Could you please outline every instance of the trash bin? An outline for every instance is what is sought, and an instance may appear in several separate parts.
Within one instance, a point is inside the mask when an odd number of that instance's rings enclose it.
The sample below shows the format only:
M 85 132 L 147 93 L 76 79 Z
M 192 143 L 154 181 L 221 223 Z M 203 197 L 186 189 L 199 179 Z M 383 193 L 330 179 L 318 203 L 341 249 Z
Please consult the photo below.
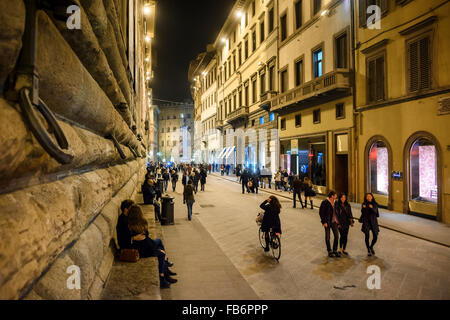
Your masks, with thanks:
M 161 220 L 161 225 L 174 224 L 174 203 L 173 198 L 166 194 L 166 195 L 161 198 L 162 207 L 161 210 L 161 216 L 162 222 Z

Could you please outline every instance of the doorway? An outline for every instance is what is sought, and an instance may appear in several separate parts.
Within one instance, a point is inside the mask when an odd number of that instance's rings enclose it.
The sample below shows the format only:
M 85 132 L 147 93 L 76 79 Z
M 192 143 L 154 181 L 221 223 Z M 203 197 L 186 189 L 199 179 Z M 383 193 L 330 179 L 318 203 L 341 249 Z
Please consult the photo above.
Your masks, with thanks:
M 335 173 L 334 175 L 335 179 L 334 183 L 337 194 L 344 193 L 348 196 L 348 154 L 336 154 L 335 159 Z

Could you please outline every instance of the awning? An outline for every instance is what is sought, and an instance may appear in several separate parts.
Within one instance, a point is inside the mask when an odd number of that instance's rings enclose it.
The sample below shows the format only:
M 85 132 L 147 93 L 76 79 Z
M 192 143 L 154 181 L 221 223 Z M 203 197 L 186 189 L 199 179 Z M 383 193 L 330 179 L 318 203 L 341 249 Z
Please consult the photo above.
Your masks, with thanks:
M 234 151 L 236 149 L 234 145 L 232 148 L 231 146 L 227 152 L 224 157 L 227 158 L 231 156 L 231 155 Z
M 226 149 L 228 148 L 223 148 L 216 158 L 218 159 L 222 159 Z

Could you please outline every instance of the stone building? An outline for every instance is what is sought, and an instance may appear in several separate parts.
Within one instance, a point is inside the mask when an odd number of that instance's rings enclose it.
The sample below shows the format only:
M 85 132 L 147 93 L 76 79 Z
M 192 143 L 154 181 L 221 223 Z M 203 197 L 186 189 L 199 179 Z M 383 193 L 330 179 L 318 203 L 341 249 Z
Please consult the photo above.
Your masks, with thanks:
M 181 103 L 177 104 L 165 105 L 160 106 L 159 121 L 159 160 L 165 162 L 174 162 L 178 163 L 183 162 L 191 162 L 193 151 L 193 135 L 194 123 L 193 116 L 194 108 L 191 103 Z
M 150 118 L 152 66 L 154 62 L 151 46 L 154 29 L 156 5 L 154 1 L 142 0 L 130 1 L 124 0 L 16 1 L 0 0 L 0 121 L 1 125 L 0 140 L 0 228 L 0 299 L 98 299 L 114 260 L 114 234 L 121 201 L 134 197 L 142 180 L 148 148 Z M 80 290 L 71 290 L 67 278 L 80 276 Z
M 450 93 L 450 73 L 449 56 L 450 40 L 448 33 L 450 26 L 450 2 L 435 0 L 430 1 L 386 0 L 375 1 L 380 8 L 381 18 L 379 28 L 369 28 L 371 13 L 367 13 L 367 6 L 373 2 L 361 0 L 355 12 L 356 18 L 355 32 L 356 52 L 356 133 L 356 157 L 358 165 L 356 180 L 359 201 L 363 200 L 364 192 L 373 192 L 377 201 L 387 207 L 396 211 L 418 215 L 450 223 L 450 175 L 449 171 L 450 159 L 450 114 L 449 110 Z
M 211 59 L 217 70 L 209 69 L 208 63 L 204 65 L 204 69 L 198 68 L 196 73 L 191 76 L 191 80 L 202 76 L 204 71 L 207 78 L 211 72 L 216 76 L 212 80 L 213 87 L 216 91 L 214 102 L 217 108 L 215 120 L 211 121 L 213 130 L 217 129 L 221 130 L 221 136 L 216 138 L 219 142 L 219 148 L 215 150 L 214 158 L 209 157 L 209 161 L 221 164 L 229 164 L 233 168 L 240 165 L 255 169 L 264 167 L 276 170 L 278 163 L 278 152 L 276 132 L 277 115 L 268 112 L 267 99 L 276 92 L 278 88 L 276 71 L 278 66 L 277 55 L 278 36 L 277 1 L 246 1 L 242 0 L 236 2 L 217 37 L 213 45 L 215 56 Z M 214 93 L 208 93 L 206 99 L 210 96 L 214 97 Z M 200 95 L 204 97 L 204 92 L 199 90 Z
M 318 192 L 325 195 L 329 189 L 347 193 L 350 199 L 354 199 L 352 188 L 352 162 L 353 110 L 353 101 L 351 93 L 351 78 L 353 67 L 350 51 L 352 9 L 349 1 L 336 1 L 332 0 L 310 1 L 299 0 L 295 1 L 279 0 L 279 65 L 278 72 L 280 93 L 270 101 L 271 111 L 279 114 L 280 160 L 280 167 L 301 176 L 309 177 Z

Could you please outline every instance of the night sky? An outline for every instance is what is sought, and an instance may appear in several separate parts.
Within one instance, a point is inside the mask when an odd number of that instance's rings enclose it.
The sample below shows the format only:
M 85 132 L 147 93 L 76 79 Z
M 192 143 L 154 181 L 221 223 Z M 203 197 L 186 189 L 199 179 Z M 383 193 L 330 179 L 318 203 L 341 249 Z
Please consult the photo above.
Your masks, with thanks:
M 160 99 L 174 101 L 192 100 L 189 89 L 188 74 L 189 62 L 194 59 L 200 53 L 206 51 L 206 44 L 214 42 L 233 5 L 236 0 L 157 0 L 156 35 L 154 41 L 157 53 L 157 63 L 153 85 L 153 94 L 155 99 Z M 156 105 L 162 105 L 160 101 L 155 101 Z

